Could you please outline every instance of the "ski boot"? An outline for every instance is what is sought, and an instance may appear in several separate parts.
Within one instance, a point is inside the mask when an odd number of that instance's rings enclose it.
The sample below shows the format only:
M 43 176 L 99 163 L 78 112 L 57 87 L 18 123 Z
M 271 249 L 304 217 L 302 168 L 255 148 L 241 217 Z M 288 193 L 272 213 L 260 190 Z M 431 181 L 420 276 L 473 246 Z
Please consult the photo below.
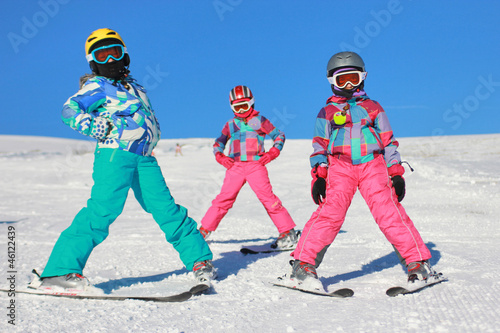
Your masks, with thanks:
M 408 275 L 408 284 L 421 283 L 426 283 L 438 274 L 435 272 L 427 261 L 419 261 L 417 262 L 413 262 L 407 265 Z
M 276 249 L 291 249 L 295 247 L 298 241 L 298 236 L 301 232 L 298 232 L 293 229 L 287 231 L 286 232 L 280 233 L 276 241 L 272 244 L 271 243 L 271 248 Z
M 76 273 L 70 273 L 65 275 L 42 278 L 35 279 L 30 283 L 29 288 L 36 289 L 50 293 L 55 292 L 67 292 L 77 294 L 86 293 L 97 294 L 101 294 L 104 292 L 100 289 L 95 287 L 91 284 L 87 278 L 80 274 Z
M 292 264 L 292 272 L 290 276 L 291 281 L 295 282 L 295 285 L 301 289 L 309 290 L 317 292 L 325 292 L 322 282 L 319 279 L 314 265 L 298 260 L 292 261 L 289 262 Z
M 211 281 L 214 280 L 217 276 L 217 271 L 214 267 L 211 261 L 212 260 L 206 260 L 204 261 L 196 262 L 193 267 L 193 272 L 195 277 L 198 282 L 198 283 L 203 284 L 211 285 Z
M 211 231 L 206 230 L 202 225 L 199 229 L 199 231 L 202 235 L 205 240 L 207 240 L 210 235 L 213 232 Z

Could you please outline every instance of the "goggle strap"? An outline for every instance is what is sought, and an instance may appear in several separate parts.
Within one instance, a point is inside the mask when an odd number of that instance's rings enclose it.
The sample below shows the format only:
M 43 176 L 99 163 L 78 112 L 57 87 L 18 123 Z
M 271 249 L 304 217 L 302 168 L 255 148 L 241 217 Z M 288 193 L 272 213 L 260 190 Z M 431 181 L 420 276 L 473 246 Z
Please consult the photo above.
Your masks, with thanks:
M 243 101 L 231 104 L 232 106 L 241 104 L 245 104 L 246 103 L 250 105 L 254 104 L 254 98 L 251 98 L 253 99 L 247 101 Z

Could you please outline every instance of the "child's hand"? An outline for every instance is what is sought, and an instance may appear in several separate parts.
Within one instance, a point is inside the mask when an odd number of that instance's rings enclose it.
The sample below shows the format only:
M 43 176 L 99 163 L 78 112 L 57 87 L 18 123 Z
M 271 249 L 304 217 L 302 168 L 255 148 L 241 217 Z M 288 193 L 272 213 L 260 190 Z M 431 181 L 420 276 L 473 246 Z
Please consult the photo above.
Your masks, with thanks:
M 279 156 L 280 152 L 280 150 L 274 147 L 272 147 L 269 151 L 260 157 L 259 161 L 262 165 L 266 165 L 267 164 Z
M 395 190 L 395 192 L 398 197 L 398 202 L 401 202 L 403 199 L 405 195 L 405 181 L 403 177 L 399 175 L 396 175 L 391 178 L 392 184 Z
M 91 132 L 90 136 L 96 139 L 97 139 L 101 140 L 105 138 L 110 134 L 112 127 L 112 122 L 108 119 L 104 117 L 98 116 L 93 119 L 91 127 Z
M 326 179 L 328 172 L 327 166 L 322 166 L 316 165 L 311 171 L 311 175 L 313 179 L 311 183 L 311 194 L 314 202 L 318 205 L 322 203 L 326 197 Z
M 234 160 L 227 156 L 222 153 L 218 152 L 215 156 L 217 162 L 222 165 L 227 169 L 229 170 L 234 164 Z
M 323 178 L 320 177 L 315 179 L 317 180 L 313 180 L 313 183 L 311 191 L 312 197 L 314 202 L 318 205 L 322 204 L 326 197 L 326 180 Z

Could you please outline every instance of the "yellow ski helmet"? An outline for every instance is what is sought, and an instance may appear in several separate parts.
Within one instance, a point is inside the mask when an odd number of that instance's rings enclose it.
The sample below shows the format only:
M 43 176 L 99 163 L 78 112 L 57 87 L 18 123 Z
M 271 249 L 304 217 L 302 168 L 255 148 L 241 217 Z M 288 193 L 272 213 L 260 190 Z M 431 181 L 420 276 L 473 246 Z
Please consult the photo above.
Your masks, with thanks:
M 99 42 L 106 39 L 114 39 L 116 40 L 125 47 L 127 47 L 126 46 L 121 37 L 116 31 L 107 28 L 103 28 L 95 31 L 91 33 L 89 37 L 86 40 L 85 47 L 86 55 L 90 54 L 94 45 Z

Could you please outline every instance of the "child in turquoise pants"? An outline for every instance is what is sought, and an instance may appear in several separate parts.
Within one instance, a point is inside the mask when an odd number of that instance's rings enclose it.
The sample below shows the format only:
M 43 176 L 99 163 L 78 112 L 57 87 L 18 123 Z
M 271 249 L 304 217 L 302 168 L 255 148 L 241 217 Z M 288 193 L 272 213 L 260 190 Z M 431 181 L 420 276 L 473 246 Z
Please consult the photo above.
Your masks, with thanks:
M 122 212 L 130 188 L 145 211 L 149 212 L 165 234 L 167 241 L 172 244 L 186 268 L 193 270 L 198 282 L 207 283 L 217 274 L 211 262 L 212 254 L 203 237 L 197 229 L 197 223 L 189 217 L 185 208 L 176 204 L 170 193 L 155 157 L 151 154 L 160 137 L 159 125 L 144 88 L 128 75 L 129 56 L 123 40 L 115 31 L 108 29 L 100 29 L 93 32 L 87 40 L 85 49 L 89 63 L 93 73 L 88 80 L 82 83 L 81 89 L 65 103 L 62 114 L 63 121 L 74 130 L 98 140 L 93 169 L 94 184 L 86 207 L 80 210 L 69 227 L 63 231 L 55 245 L 47 264 L 41 276 L 41 283 L 38 287 L 44 290 L 67 289 L 85 291 L 92 287 L 82 272 L 93 249 L 108 237 L 109 227 Z

